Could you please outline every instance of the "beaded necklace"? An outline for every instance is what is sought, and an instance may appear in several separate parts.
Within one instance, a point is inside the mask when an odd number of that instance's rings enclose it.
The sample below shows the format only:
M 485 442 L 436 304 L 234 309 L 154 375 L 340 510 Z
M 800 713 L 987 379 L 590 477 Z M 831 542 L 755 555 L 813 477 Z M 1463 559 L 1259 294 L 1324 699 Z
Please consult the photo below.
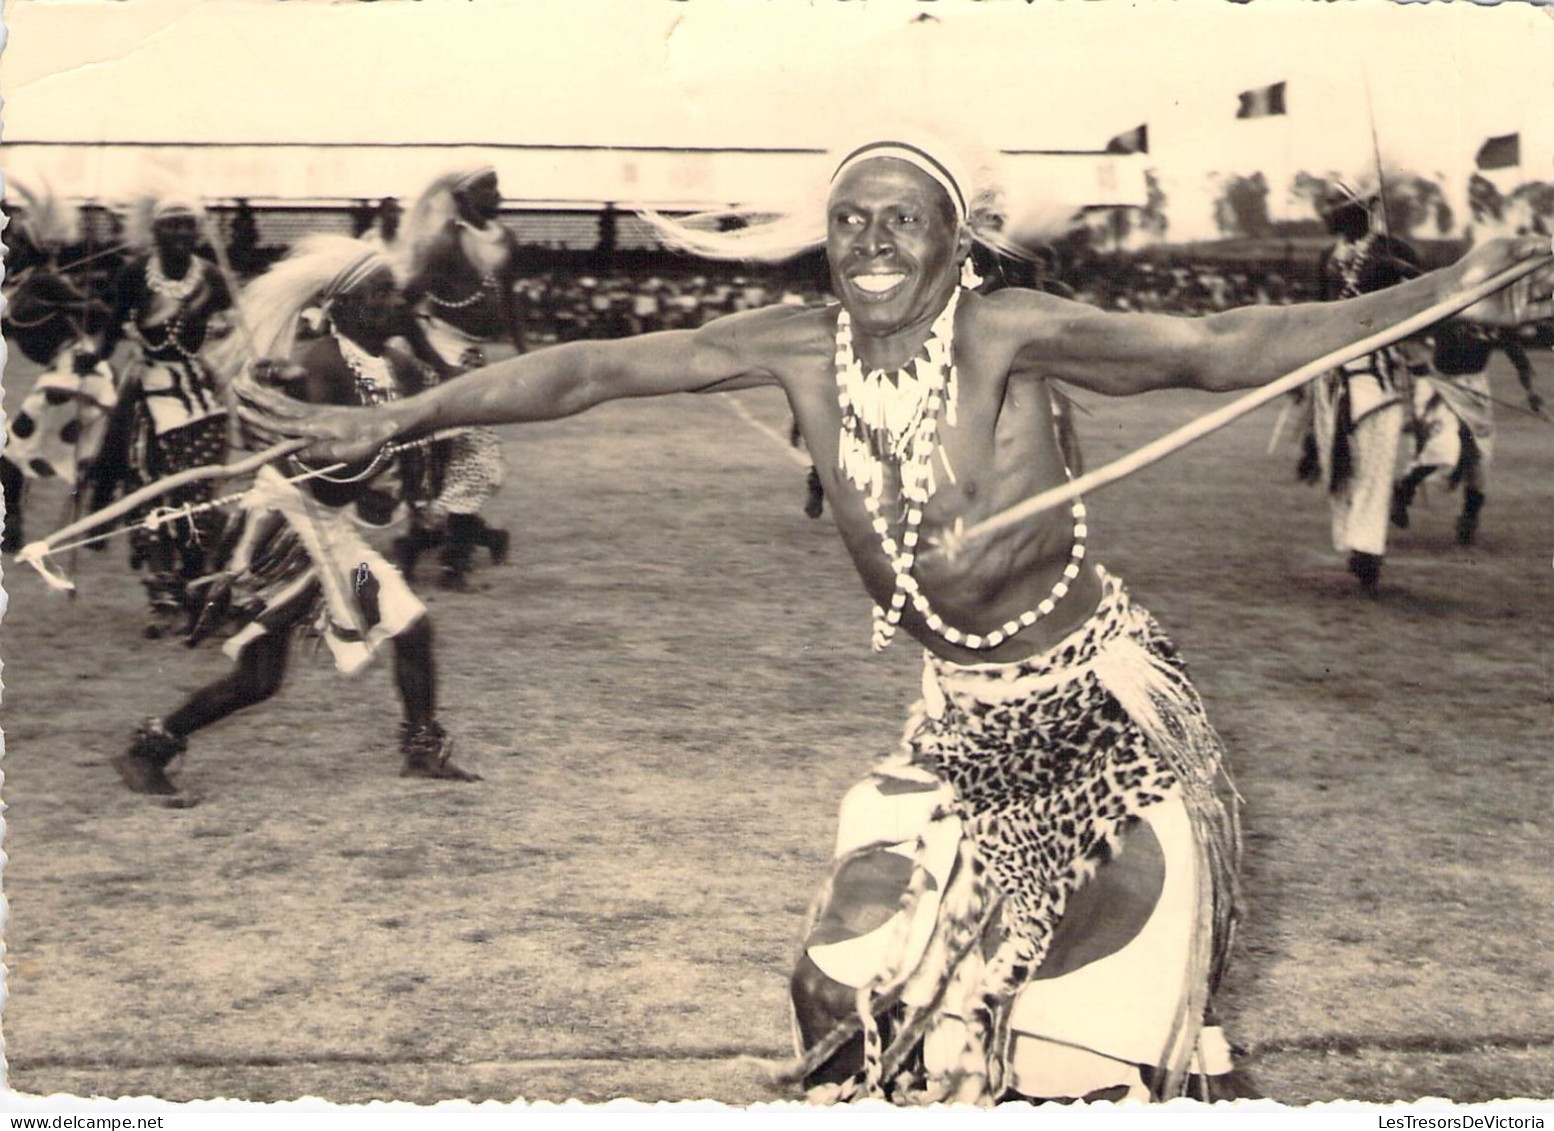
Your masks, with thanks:
M 474 291 L 465 298 L 457 300 L 444 299 L 430 291 L 427 296 L 434 305 L 449 309 L 462 309 L 473 305 L 488 295 L 499 294 L 500 282 L 494 272 L 486 271 L 482 276 Z M 478 227 L 461 218 L 456 218 L 455 223 L 459 229 L 470 234 L 476 241 L 494 248 L 504 243 L 505 233 L 500 224 L 494 222 Z
M 183 337 L 184 325 L 181 312 L 172 317 L 161 327 L 162 336 L 160 341 L 155 341 L 150 337 L 146 328 L 135 326 L 135 332 L 144 350 L 149 354 L 159 354 L 169 349 L 174 351 L 187 362 L 193 365 L 202 365 L 197 351 L 192 351 L 184 344 Z
M 1360 288 L 1360 273 L 1369 261 L 1371 249 L 1376 239 L 1376 233 L 1370 232 L 1361 240 L 1343 244 L 1336 248 L 1333 255 L 1333 261 L 1338 268 L 1343 279 L 1345 297 L 1354 297 L 1363 293 Z
M 398 395 L 392 365 L 387 357 L 373 354 L 337 330 L 332 330 L 332 335 L 343 359 L 354 374 L 357 392 L 362 404 L 369 407 L 383 404 L 396 399 Z
M 145 280 L 150 289 L 162 296 L 180 305 L 192 294 L 200 282 L 201 273 L 198 267 L 198 260 L 191 258 L 189 268 L 184 276 L 177 280 L 170 279 L 163 271 L 159 254 L 153 253 L 148 259 L 145 266 Z
M 933 324 L 919 356 L 892 375 L 877 369 L 866 374 L 853 349 L 849 314 L 844 308 L 838 315 L 835 358 L 840 409 L 839 467 L 860 493 L 896 580 L 888 608 L 873 606 L 873 650 L 883 651 L 895 634 L 908 599 L 930 629 L 951 644 L 974 650 L 994 649 L 1053 610 L 1079 574 L 1088 532 L 1084 504 L 1077 499 L 1072 506 L 1074 547 L 1062 575 L 1042 602 L 987 634 L 966 633 L 946 623 L 934 610 L 913 574 L 924 507 L 937 488 L 932 465 L 937 443 L 940 412 L 955 424 L 957 377 L 953 356 L 954 317 L 960 295 L 958 290 Z M 904 528 L 898 545 L 883 509 L 888 467 L 894 470 L 902 505 Z M 953 482 L 953 471 L 940 448 L 940 461 Z
M 147 353 L 158 354 L 170 349 L 192 365 L 200 365 L 197 350 L 190 350 L 184 343 L 184 304 L 201 282 L 202 275 L 198 258 L 191 259 L 189 269 L 182 279 L 172 281 L 162 271 L 159 254 L 153 253 L 146 262 L 144 275 L 147 285 L 152 291 L 176 304 L 176 310 L 161 327 L 161 341 L 155 341 L 149 335 L 150 328 L 135 325 L 133 329 Z
M 474 291 L 465 298 L 457 300 L 444 299 L 433 292 L 427 292 L 427 297 L 434 305 L 449 309 L 460 309 L 470 307 L 488 295 L 494 295 L 500 292 L 500 282 L 494 275 L 488 274 L 483 276 Z

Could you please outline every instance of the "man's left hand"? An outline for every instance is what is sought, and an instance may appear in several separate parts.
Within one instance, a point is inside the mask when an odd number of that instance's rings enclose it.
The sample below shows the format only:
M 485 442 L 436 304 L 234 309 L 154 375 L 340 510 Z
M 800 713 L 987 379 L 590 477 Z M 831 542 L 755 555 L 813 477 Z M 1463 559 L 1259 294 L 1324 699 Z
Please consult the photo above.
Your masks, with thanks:
M 1542 258 L 1549 261 L 1546 266 L 1469 308 L 1460 315 L 1463 319 L 1484 325 L 1497 326 L 1518 326 L 1554 316 L 1554 242 L 1544 235 L 1490 241 L 1473 250 L 1460 262 L 1462 286 L 1473 286 L 1525 260 Z

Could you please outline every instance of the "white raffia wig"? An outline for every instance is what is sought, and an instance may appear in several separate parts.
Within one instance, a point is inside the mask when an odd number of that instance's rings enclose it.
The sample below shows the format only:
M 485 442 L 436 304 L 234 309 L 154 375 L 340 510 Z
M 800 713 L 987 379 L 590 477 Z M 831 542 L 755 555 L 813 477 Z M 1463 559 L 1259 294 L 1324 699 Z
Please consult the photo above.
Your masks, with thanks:
M 279 263 L 245 287 L 238 299 L 238 309 L 252 339 L 252 349 L 261 359 L 288 359 L 296 343 L 299 321 L 306 311 L 316 310 L 326 318 L 333 301 L 384 269 L 393 269 L 389 257 L 359 240 L 343 236 L 315 233 L 303 237 Z M 222 372 L 235 375 L 250 359 L 248 339 L 233 334 L 213 349 L 212 363 Z
M 872 157 L 894 157 L 907 161 L 934 178 L 945 190 L 974 241 L 1002 254 L 1030 260 L 1031 254 L 1003 235 L 1008 213 L 997 153 L 965 141 L 952 141 L 925 127 L 914 125 L 874 130 L 834 147 L 807 181 L 793 185 L 782 201 L 753 203 L 673 220 L 642 204 L 635 207 L 668 247 L 713 259 L 777 263 L 825 245 L 828 201 L 834 180 L 848 167 Z
M 6 184 L 7 196 L 12 198 L 21 206 L 22 214 L 13 218 L 18 226 L 39 249 L 60 248 L 79 242 L 82 232 L 82 219 L 80 209 L 62 198 L 45 183 L 36 191 L 8 178 Z
M 173 186 L 158 186 L 144 190 L 116 208 L 124 223 L 124 243 L 135 251 L 149 251 L 154 245 L 153 226 L 160 220 L 177 214 L 192 215 L 199 226 L 202 239 L 206 234 L 206 212 L 197 197 Z
M 430 246 L 459 212 L 454 194 L 489 176 L 496 176 L 493 165 L 473 164 L 448 171 L 434 179 L 420 194 L 404 218 L 398 243 L 403 250 L 401 259 L 395 263 L 396 270 L 402 278 L 414 275 L 424 264 Z

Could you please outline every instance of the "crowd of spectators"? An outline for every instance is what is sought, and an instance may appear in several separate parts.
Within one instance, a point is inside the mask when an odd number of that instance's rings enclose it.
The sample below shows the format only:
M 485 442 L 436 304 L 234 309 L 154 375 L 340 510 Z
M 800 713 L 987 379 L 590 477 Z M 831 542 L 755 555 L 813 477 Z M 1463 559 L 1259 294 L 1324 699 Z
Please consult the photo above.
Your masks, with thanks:
M 1226 264 L 1177 258 L 1134 258 L 1106 259 L 1097 256 L 1063 273 L 1076 298 L 1108 310 L 1195 315 L 1203 315 L 1252 304 L 1283 304 L 1315 300 L 1315 293 L 1305 271 L 1298 266 L 1249 263 Z
M 518 286 L 525 322 L 536 344 L 591 338 L 618 338 L 661 329 L 694 328 L 717 316 L 776 303 L 802 304 L 826 299 L 813 270 L 801 271 L 651 258 L 649 267 L 591 268 L 576 248 L 556 250 L 525 244 L 535 268 Z M 1010 284 L 1041 287 L 1110 310 L 1203 315 L 1252 303 L 1285 303 L 1313 299 L 1308 266 L 1297 263 L 1219 263 L 1185 257 L 1100 254 L 1086 250 L 1078 254 L 1048 255 L 1036 264 L 1015 264 L 997 274 Z M 284 252 L 286 243 L 262 246 L 254 211 L 241 201 L 220 226 L 229 240 L 229 259 L 242 277 L 250 277 Z M 95 234 L 92 266 L 111 273 L 115 261 L 100 252 L 116 245 L 115 217 L 97 208 L 87 219 Z M 282 215 L 307 230 L 360 230 L 373 216 L 350 213 L 309 214 Z M 270 237 L 298 234 L 268 215 Z
M 822 294 L 803 291 L 791 283 L 765 281 L 726 269 L 680 277 L 640 276 L 629 273 L 567 274 L 547 272 L 521 280 L 518 290 L 526 326 L 537 343 L 560 342 L 591 338 L 618 338 L 659 330 L 696 328 L 715 317 L 778 303 L 799 305 L 822 300 Z
M 751 277 L 728 265 L 702 265 L 690 276 L 667 273 L 644 275 L 626 271 L 587 273 L 548 271 L 525 278 L 518 286 L 524 319 L 536 343 L 623 337 L 656 330 L 695 328 L 714 317 L 776 303 L 801 305 L 825 300 L 825 293 L 789 281 Z M 1281 304 L 1313 298 L 1300 274 L 1254 264 L 1229 266 L 1187 261 L 1095 260 L 1087 261 L 1080 270 L 1064 270 L 1050 289 L 1109 310 L 1202 315 L 1249 304 Z

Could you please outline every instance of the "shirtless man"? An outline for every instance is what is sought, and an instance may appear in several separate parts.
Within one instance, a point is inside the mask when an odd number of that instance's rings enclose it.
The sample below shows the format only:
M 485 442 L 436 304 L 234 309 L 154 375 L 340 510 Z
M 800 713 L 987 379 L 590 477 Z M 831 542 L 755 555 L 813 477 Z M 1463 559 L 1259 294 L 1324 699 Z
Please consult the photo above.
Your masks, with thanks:
M 5 442 L 0 453 L 0 484 L 4 488 L 5 514 L 0 550 L 13 554 L 24 546 L 22 508 L 28 482 L 50 478 L 69 483 L 76 501 L 87 470 L 101 446 L 106 423 L 118 395 L 111 369 L 91 354 L 87 339 L 103 331 L 109 308 L 91 270 L 62 270 L 60 260 L 67 248 L 81 242 L 82 219 L 80 211 L 47 192 L 32 192 L 13 182 L 10 223 L 6 230 L 4 334 L 8 344 L 43 369 L 26 397 L 5 419 Z M 90 245 L 77 257 L 90 262 Z
M 1487 500 L 1488 472 L 1495 448 L 1494 400 L 1486 371 L 1492 351 L 1502 350 L 1515 369 L 1531 414 L 1542 415 L 1543 400 L 1531 385 L 1535 370 L 1515 333 L 1453 322 L 1438 326 L 1430 349 L 1415 348 L 1404 355 L 1413 379 L 1413 448 L 1404 475 L 1393 485 L 1391 523 L 1405 530 L 1410 526 L 1409 510 L 1421 485 L 1442 480 L 1448 490 L 1461 483 L 1464 501 L 1455 527 L 1458 545 L 1474 545 L 1481 512 Z
M 971 176 L 944 144 L 879 141 L 852 150 L 836 165 L 823 224 L 788 225 L 788 244 L 756 226 L 732 233 L 726 253 L 786 256 L 801 238 L 823 237 L 839 307 L 771 307 L 631 340 L 571 343 L 486 368 L 372 414 L 310 408 L 258 389 L 244 415 L 263 435 L 312 437 L 322 458 L 358 456 L 391 438 L 448 426 L 557 419 L 617 398 L 775 386 L 784 390 L 821 475 L 836 525 L 876 606 L 876 647 L 901 627 L 926 648 L 924 694 L 901 750 L 844 800 L 834 876 L 793 980 L 793 998 L 804 1054 L 791 1072 L 833 1099 L 883 1094 L 900 1101 L 1179 1094 L 1190 1075 L 1228 1071 L 1228 1047 L 1210 1021 L 1208 996 L 1222 968 L 1233 916 L 1236 839 L 1219 743 L 1168 639 L 1114 578 L 1086 556 L 1083 507 L 1045 513 L 1018 530 L 949 555 L 931 549 L 936 540 L 1065 479 L 1047 380 L 1113 396 L 1177 387 L 1224 390 L 1260 385 L 1521 259 L 1549 253 L 1548 239 L 1488 244 L 1454 267 L 1343 303 L 1237 310 L 1201 319 L 1109 314 L 1059 297 L 1010 288 L 985 298 L 959 288 L 960 266 L 980 232 Z M 1517 315 L 1535 319 L 1554 309 L 1546 271 Z M 686 246 L 715 251 L 722 234 L 684 232 Z M 1479 316 L 1511 322 L 1506 303 L 1488 303 Z
M 128 788 L 139 793 L 170 796 L 179 790 L 166 771 L 194 733 L 269 699 L 280 690 L 296 636 L 319 630 L 342 673 L 355 674 L 388 645 L 402 711 L 399 741 L 403 761 L 401 776 L 462 781 L 480 780 L 451 761 L 452 741 L 437 719 L 435 643 L 430 616 L 395 568 L 363 541 L 359 526 L 385 523 L 396 501 L 373 481 L 394 462 L 375 452 L 367 464 L 294 484 L 270 467 L 262 469 L 244 501 L 244 524 L 223 570 L 196 583 L 205 605 L 194 638 L 229 616 L 240 625 L 222 649 L 235 663 L 230 672 L 198 689 L 167 715 L 145 719 L 113 764 Z M 301 399 L 316 403 L 382 406 L 405 390 L 424 387 L 423 365 L 387 344 L 402 320 L 400 300 L 388 258 L 344 237 L 315 235 L 302 240 L 284 261 L 246 288 L 241 300 L 257 344 L 270 356 L 260 367 L 262 379 L 286 379 Z M 309 309 L 320 311 L 327 332 L 301 345 L 296 344 L 300 316 Z
M 418 354 L 446 377 L 524 352 L 523 325 L 515 292 L 520 252 L 513 234 L 499 221 L 502 196 L 497 172 L 487 164 L 439 176 L 413 205 L 403 240 L 410 259 L 404 297 L 419 313 L 410 341 Z M 489 430 L 473 428 L 433 447 L 433 464 L 442 488 L 395 546 L 401 569 L 411 574 L 420 553 L 441 543 L 445 588 L 465 589 L 475 550 L 485 546 L 495 563 L 505 562 L 510 542 L 509 532 L 489 526 L 479 513 L 505 480 L 506 466 L 499 438 Z
M 216 265 L 195 252 L 201 238 L 199 205 L 191 201 L 167 198 L 142 203 L 128 242 L 143 252 L 128 262 L 117 275 L 115 306 L 93 354 L 81 360 L 86 366 L 110 357 L 127 333 L 137 344 L 140 364 L 130 367 L 96 476 L 156 480 L 192 467 L 222 462 L 228 449 L 229 429 L 226 395 L 203 354 L 213 320 L 232 305 L 232 296 Z M 135 557 L 151 566 L 146 583 L 153 617 L 145 631 L 151 638 L 176 629 L 185 612 L 187 582 L 204 572 L 206 549 L 220 521 L 210 512 L 136 536 Z M 214 496 L 213 482 L 185 486 L 165 497 L 165 505 L 199 504 Z M 129 468 L 130 452 L 144 451 L 143 466 Z

